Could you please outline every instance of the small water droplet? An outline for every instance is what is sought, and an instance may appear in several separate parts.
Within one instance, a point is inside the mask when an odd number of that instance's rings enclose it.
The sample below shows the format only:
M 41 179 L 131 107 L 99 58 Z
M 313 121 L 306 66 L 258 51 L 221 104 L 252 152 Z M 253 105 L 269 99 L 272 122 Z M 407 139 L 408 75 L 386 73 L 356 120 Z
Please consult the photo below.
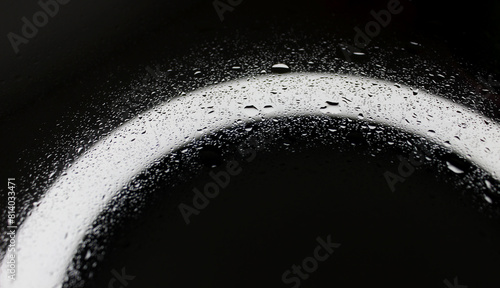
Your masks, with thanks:
M 493 202 L 491 198 L 486 195 L 483 195 L 484 199 L 489 203 L 492 204 L 492 202 Z
M 492 189 L 492 185 L 490 181 L 488 180 L 484 180 L 485 183 L 487 188 L 491 190 Z
M 129 190 L 132 191 L 137 191 L 141 188 L 141 184 L 139 182 L 135 182 L 135 183 L 132 184 L 134 185 L 130 185 Z
M 451 163 L 448 161 L 446 161 L 447 167 L 452 171 L 457 174 L 461 174 L 465 172 L 464 171 Z

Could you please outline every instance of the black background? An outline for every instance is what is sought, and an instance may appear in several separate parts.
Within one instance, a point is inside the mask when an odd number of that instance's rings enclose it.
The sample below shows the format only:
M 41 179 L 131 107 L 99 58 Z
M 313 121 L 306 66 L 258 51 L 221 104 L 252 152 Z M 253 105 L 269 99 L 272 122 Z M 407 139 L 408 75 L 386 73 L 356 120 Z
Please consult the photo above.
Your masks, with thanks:
M 63 167 L 61 163 L 69 162 L 78 153 L 62 148 L 64 153 L 46 161 L 57 163 L 57 167 L 41 166 L 29 170 L 30 163 L 37 163 L 46 147 L 70 147 L 73 142 L 60 138 L 60 134 L 74 135 L 82 126 L 67 119 L 83 113 L 94 113 L 87 108 L 101 102 L 115 101 L 102 96 L 121 83 L 128 84 L 139 74 L 147 74 L 144 68 L 162 57 L 180 54 L 184 51 L 197 48 L 199 44 L 224 35 L 232 36 L 251 30 L 253 39 L 271 38 L 293 26 L 297 33 L 315 35 L 315 25 L 329 25 L 334 32 L 349 39 L 354 35 L 353 27 L 362 25 L 370 20 L 370 11 L 385 8 L 387 1 L 355 1 L 339 0 L 283 1 L 245 0 L 231 12 L 224 13 L 225 20 L 221 22 L 210 0 L 170 1 L 73 1 L 61 6 L 58 14 L 48 22 L 28 44 L 21 44 L 19 54 L 14 52 L 6 36 L 10 31 L 21 35 L 22 17 L 31 18 L 40 8 L 36 1 L 21 1 L 7 0 L 0 3 L 0 46 L 0 128 L 2 132 L 1 157 L 1 174 L 3 178 L 12 177 L 19 178 L 24 186 L 21 197 L 27 201 L 22 205 L 20 214 L 25 215 L 33 201 L 43 193 L 43 188 L 50 183 L 46 174 L 48 170 L 60 172 Z M 439 55 L 455 61 L 455 67 L 471 74 L 478 70 L 484 75 L 498 75 L 500 53 L 500 4 L 494 1 L 459 2 L 455 1 L 414 1 L 400 0 L 405 10 L 380 35 L 390 43 L 391 39 L 425 39 Z M 88 132 L 80 138 L 90 139 L 90 143 L 104 134 L 104 130 L 94 131 L 91 124 L 86 123 Z M 318 236 L 312 232 L 300 242 Z M 101 111 L 93 120 L 105 118 Z M 0 208 L 5 203 L 2 191 Z M 85 135 L 96 133 L 95 139 Z M 303 247 L 314 248 L 312 242 Z M 300 259 L 307 250 L 296 255 Z M 245 179 L 255 179 L 254 174 Z M 433 188 L 440 190 L 439 183 Z M 491 113 L 497 116 L 498 109 Z M 110 128 L 117 123 L 111 121 Z M 363 187 L 357 191 L 367 191 Z

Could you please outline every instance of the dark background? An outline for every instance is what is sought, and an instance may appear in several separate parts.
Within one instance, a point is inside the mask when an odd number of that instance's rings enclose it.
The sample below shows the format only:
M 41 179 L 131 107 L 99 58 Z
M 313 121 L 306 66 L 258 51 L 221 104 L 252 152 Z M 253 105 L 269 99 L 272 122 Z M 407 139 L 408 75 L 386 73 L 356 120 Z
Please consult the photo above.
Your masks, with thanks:
M 35 200 L 53 180 L 49 175 L 54 171 L 56 177 L 63 167 L 82 151 L 67 149 L 79 141 L 86 141 L 83 150 L 130 115 L 121 116 L 116 120 L 107 119 L 104 111 L 94 112 L 92 107 L 102 103 L 118 101 L 121 96 L 108 98 L 107 94 L 112 94 L 114 87 L 127 86 L 140 75 L 147 75 L 146 67 L 167 56 L 178 55 L 224 35 L 245 34 L 250 29 L 255 40 L 272 38 L 293 26 L 291 34 L 307 34 L 318 38 L 316 27 L 320 26 L 348 39 L 353 39 L 355 26 L 361 26 L 371 20 L 370 11 L 384 9 L 388 1 L 341 1 L 318 0 L 305 1 L 285 0 L 281 1 L 245 0 L 231 12 L 226 12 L 222 23 L 210 0 L 157 1 L 153 0 L 137 1 L 72 1 L 59 7 L 59 12 L 26 44 L 21 44 L 19 54 L 14 52 L 7 38 L 9 31 L 21 35 L 22 17 L 32 18 L 33 14 L 41 9 L 36 1 L 23 1 L 5 0 L 0 3 L 0 67 L 0 130 L 2 134 L 0 175 L 5 179 L 12 176 L 20 180 L 20 215 L 25 215 Z M 380 37 L 386 40 L 385 44 L 374 41 L 374 45 L 390 46 L 391 39 L 423 39 L 434 52 L 431 57 L 438 61 L 445 57 L 454 69 L 462 71 L 466 75 L 474 75 L 478 70 L 483 75 L 499 75 L 500 43 L 500 4 L 495 1 L 460 2 L 456 1 L 416 1 L 400 0 L 405 11 L 394 18 L 389 27 L 383 30 Z M 63 151 L 50 158 L 42 160 L 48 147 Z M 110 126 L 102 130 L 95 128 L 97 121 L 108 121 Z M 483 88 L 484 84 L 472 80 L 466 85 Z M 293 256 L 305 257 L 312 244 L 308 242 L 304 252 Z M 4 205 L 5 187 L 1 187 L 0 208 Z M 174 74 L 177 67 L 173 64 L 162 68 L 162 72 L 172 68 Z M 281 185 L 282 178 L 277 178 L 275 185 Z M 78 134 L 81 128 L 85 127 L 85 133 Z M 218 41 L 213 45 L 228 45 Z M 307 242 L 308 237 L 304 236 L 300 241 Z M 211 57 L 202 51 L 202 57 Z M 195 88 L 207 84 L 200 82 Z M 83 117 L 84 113 L 96 116 Z M 498 109 L 490 113 L 496 116 Z M 434 275 L 438 281 L 442 275 Z M 433 188 L 440 190 L 437 183 Z M 312 232 L 308 236 L 318 236 Z

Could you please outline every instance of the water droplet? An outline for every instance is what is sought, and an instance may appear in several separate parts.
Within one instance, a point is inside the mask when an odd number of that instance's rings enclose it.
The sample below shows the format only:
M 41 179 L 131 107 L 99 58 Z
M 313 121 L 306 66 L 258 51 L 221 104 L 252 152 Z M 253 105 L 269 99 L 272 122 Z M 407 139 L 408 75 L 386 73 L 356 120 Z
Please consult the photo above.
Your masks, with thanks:
M 446 161 L 447 167 L 452 171 L 457 174 L 461 174 L 465 172 L 464 171 L 451 163 L 448 161 Z
M 91 256 L 91 251 L 89 250 L 88 249 L 85 256 L 85 260 L 88 260 Z
M 271 69 L 271 72 L 276 73 L 286 73 L 290 72 L 290 67 L 288 65 L 281 63 L 276 63 L 278 64 L 274 64 Z
M 327 104 L 332 106 L 336 106 L 340 104 L 338 102 L 330 101 L 326 101 Z
M 339 106 L 338 108 L 339 103 L 338 102 L 326 101 L 326 104 L 328 105 L 320 107 L 320 110 L 324 113 L 338 113 L 339 111 Z
M 259 115 L 259 110 L 253 105 L 248 105 L 244 107 L 244 110 L 245 114 L 251 117 L 256 116 L 258 113 Z
M 427 133 L 427 135 L 432 136 L 436 133 L 435 132 L 434 130 L 428 130 Z
M 484 199 L 489 203 L 492 204 L 492 199 L 486 195 L 483 195 Z
M 263 111 L 264 109 L 264 112 L 268 113 L 273 111 L 274 109 L 275 108 L 271 105 L 265 105 Z
M 136 182 L 132 185 L 130 185 L 129 190 L 132 191 L 138 191 L 141 187 L 141 183 L 137 182 Z
M 485 183 L 487 188 L 491 190 L 492 189 L 492 185 L 490 181 L 488 180 L 484 180 Z

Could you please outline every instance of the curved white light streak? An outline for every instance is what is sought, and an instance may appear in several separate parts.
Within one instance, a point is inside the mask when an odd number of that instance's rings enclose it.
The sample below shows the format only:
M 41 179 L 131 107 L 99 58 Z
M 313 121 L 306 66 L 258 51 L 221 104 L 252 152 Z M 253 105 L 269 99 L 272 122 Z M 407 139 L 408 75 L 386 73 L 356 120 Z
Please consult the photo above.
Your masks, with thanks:
M 113 196 L 136 175 L 145 169 L 153 162 L 198 137 L 230 126 L 239 120 L 248 121 L 260 117 L 270 117 L 331 114 L 332 116 L 355 118 L 361 113 L 371 121 L 395 127 L 429 138 L 426 131 L 434 130 L 433 141 L 442 145 L 449 140 L 454 151 L 463 156 L 469 155 L 469 159 L 499 179 L 500 165 L 500 149 L 492 149 L 500 140 L 500 126 L 494 121 L 484 122 L 485 118 L 462 106 L 442 98 L 422 92 L 414 96 L 410 87 L 398 86 L 386 81 L 355 77 L 323 74 L 299 73 L 293 74 L 263 76 L 251 79 L 233 81 L 204 88 L 175 99 L 144 113 L 121 126 L 110 135 L 96 144 L 76 161 L 52 186 L 18 231 L 17 240 L 18 255 L 17 280 L 12 282 L 7 279 L 7 256 L 1 266 L 0 287 L 27 287 L 46 288 L 59 287 L 78 246 L 91 224 Z M 244 107 L 248 105 L 253 105 L 262 112 L 250 117 Z M 339 106 L 329 106 L 325 101 L 338 102 Z M 263 109 L 267 105 L 273 105 L 273 110 Z

